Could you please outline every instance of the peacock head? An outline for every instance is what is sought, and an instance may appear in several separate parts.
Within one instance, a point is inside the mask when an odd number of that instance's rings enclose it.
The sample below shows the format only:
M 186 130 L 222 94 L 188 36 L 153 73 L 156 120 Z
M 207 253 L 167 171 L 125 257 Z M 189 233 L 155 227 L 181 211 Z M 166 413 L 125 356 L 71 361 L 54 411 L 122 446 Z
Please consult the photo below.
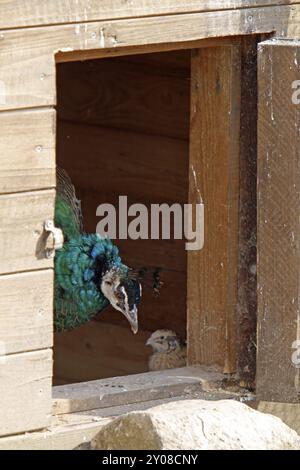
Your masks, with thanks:
M 141 284 L 135 279 L 129 276 L 130 271 L 119 268 L 110 268 L 102 275 L 101 286 L 101 290 L 103 294 L 114 308 L 122 313 L 126 317 L 130 324 L 134 334 L 138 333 L 138 322 L 137 309 L 141 296 Z

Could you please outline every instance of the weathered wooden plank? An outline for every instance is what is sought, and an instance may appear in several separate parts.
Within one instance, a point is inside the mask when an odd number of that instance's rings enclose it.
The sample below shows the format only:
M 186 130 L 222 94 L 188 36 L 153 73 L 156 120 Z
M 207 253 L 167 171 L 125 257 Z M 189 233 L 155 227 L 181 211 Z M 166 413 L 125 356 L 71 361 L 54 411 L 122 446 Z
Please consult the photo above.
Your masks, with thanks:
M 53 270 L 43 271 L 0 276 L 0 338 L 1 350 L 7 354 L 33 350 L 38 349 L 45 349 L 52 346 L 53 337 L 53 295 L 51 291 L 51 287 L 53 283 Z
M 55 186 L 55 111 L 51 109 L 45 109 L 43 110 L 37 110 L 1 113 L 0 116 L 0 193 L 18 192 L 22 191 L 49 188 Z
M 136 55 L 145 57 L 145 62 L 148 62 L 147 56 L 158 55 L 156 54 L 168 52 L 172 53 L 181 51 L 185 52 L 195 48 L 199 48 L 216 47 L 220 45 L 220 41 L 224 45 L 231 45 L 239 40 L 239 38 L 235 36 L 231 37 L 229 36 L 224 38 L 217 37 L 184 42 L 185 41 L 153 44 L 146 44 L 131 46 L 109 48 L 102 50 L 98 49 L 88 50 L 82 50 L 62 52 L 58 52 L 55 56 L 56 63 L 65 63 L 69 62 L 90 60 L 110 57 L 108 58 L 118 57 L 122 60 L 127 60 L 130 56 L 130 61 L 135 59 Z
M 45 190 L 42 191 L 4 195 L 0 195 L 0 274 L 53 267 L 53 259 L 47 259 L 45 254 L 47 235 L 44 231 L 44 221 L 47 219 L 53 219 L 54 213 L 54 208 L 55 190 Z
M 90 441 L 96 436 L 103 426 L 109 422 L 110 418 L 89 419 L 88 423 L 85 419 L 80 419 L 77 424 L 68 425 L 68 422 L 63 422 L 46 430 L 4 437 L 0 438 L 0 450 L 82 450 L 82 449 L 86 450 L 90 448 Z
M 256 225 L 257 213 L 256 207 L 257 161 L 257 44 L 258 38 L 254 36 L 248 36 L 241 39 L 241 121 L 240 152 L 240 177 L 239 200 L 239 247 L 238 280 L 237 332 L 237 347 L 238 375 L 245 385 L 254 389 L 256 370 L 256 352 L 257 302 L 256 261 L 256 247 L 257 229 Z
M 99 204 L 105 202 L 118 203 L 118 195 L 128 195 L 128 205 L 133 202 L 152 203 L 172 202 L 187 203 L 188 167 L 188 142 L 175 139 L 95 126 L 88 126 L 59 121 L 57 132 L 57 163 L 68 171 L 83 203 L 83 210 L 86 215 L 85 219 L 89 230 L 95 230 L 96 222 L 100 220 L 96 215 L 96 209 Z M 92 207 L 85 203 L 85 198 L 90 198 Z
M 7 0 L 0 3 L 0 28 L 8 28 L 28 26 L 87 21 L 157 15 L 200 12 L 201 11 L 235 9 L 239 8 L 291 4 L 297 2 L 289 0 L 181 0 L 165 0 L 157 2 L 150 0 L 133 0 L 129 2 L 124 2 L 124 0 L 102 0 L 100 5 L 99 0 L 92 0 L 87 3 L 86 0 L 51 0 L 51 2 L 46 2 L 34 0 Z
M 54 341 L 54 384 L 72 383 L 139 373 L 148 372 L 148 358 L 151 353 L 150 348 L 145 345 L 146 341 L 151 333 L 140 329 L 138 335 L 133 336 L 127 325 L 121 326 L 109 324 L 102 321 L 102 313 L 98 321 L 89 322 L 85 325 L 70 332 L 56 333 Z M 115 317 L 120 318 L 116 314 Z
M 54 414 L 63 414 L 68 413 L 122 405 L 172 397 L 177 396 L 188 391 L 208 391 L 218 387 L 221 383 L 223 379 L 223 375 L 209 368 L 186 367 L 178 369 L 126 376 L 87 382 L 79 384 L 73 384 L 61 386 L 57 386 L 53 388 L 53 410 Z
M 64 120 L 110 128 L 183 139 L 188 139 L 189 125 L 189 69 L 178 69 L 161 62 L 155 65 L 152 61 L 149 65 L 142 61 L 138 61 L 139 56 L 135 56 L 135 61 L 128 61 L 112 59 L 59 64 L 57 70 L 59 118 Z M 186 52 L 187 58 L 190 52 Z
M 22 434 L 0 438 L 0 450 L 70 450 L 75 449 L 86 450 L 90 449 L 90 442 L 101 429 L 103 425 L 107 424 L 113 418 L 132 411 L 139 411 L 173 401 L 179 401 L 187 399 L 196 398 L 206 400 L 239 399 L 239 395 L 227 392 L 223 390 L 199 391 L 191 395 L 188 390 L 185 394 L 174 397 L 130 404 L 99 409 L 83 412 L 58 415 L 53 417 L 51 425 L 47 430 Z
M 300 339 L 299 321 L 300 275 L 300 169 L 299 165 L 300 147 L 299 129 L 300 119 L 300 106 L 292 101 L 292 94 L 296 91 L 291 87 L 294 81 L 299 80 L 300 42 L 275 41 L 260 43 L 258 53 L 259 107 L 258 136 L 258 344 L 257 367 L 257 391 L 258 399 L 268 401 L 299 402 L 300 398 L 299 365 L 293 364 L 292 355 L 297 352 L 297 344 L 293 350 L 293 343 Z
M 190 364 L 217 364 L 223 368 L 225 372 L 234 372 L 236 365 L 236 320 L 237 286 L 239 173 L 240 87 L 240 47 L 235 46 L 195 50 L 192 56 L 190 153 L 190 203 L 199 203 L 202 198 L 205 209 L 205 222 L 204 249 L 188 252 L 188 302 L 188 359 Z
M 1 397 L 0 416 L 0 435 L 15 434 L 45 427 L 50 423 L 51 411 L 51 394 L 52 350 L 42 350 L 38 351 L 9 355 L 2 355 L 0 358 L 0 393 Z
M 116 50 L 131 46 L 166 43 L 185 42 L 201 39 L 225 36 L 233 36 L 252 33 L 264 33 L 276 31 L 278 35 L 289 37 L 298 37 L 300 30 L 300 5 L 285 5 L 265 8 L 247 8 L 240 10 L 229 10 L 181 15 L 159 16 L 137 19 L 96 22 L 81 24 L 11 30 L 2 32 L 0 41 L 1 79 L 0 109 L 6 109 L 52 105 L 56 102 L 54 54 L 59 51 L 86 51 L 99 49 L 98 57 L 107 56 L 110 49 Z

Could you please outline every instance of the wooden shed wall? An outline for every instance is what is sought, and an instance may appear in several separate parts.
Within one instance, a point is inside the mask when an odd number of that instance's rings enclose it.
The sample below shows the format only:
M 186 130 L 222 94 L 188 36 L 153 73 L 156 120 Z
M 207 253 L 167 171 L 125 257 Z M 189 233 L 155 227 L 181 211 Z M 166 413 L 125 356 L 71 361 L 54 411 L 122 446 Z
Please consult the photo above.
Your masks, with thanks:
M 100 6 L 98 0 L 91 0 L 87 6 L 85 0 L 54 0 L 46 3 L 41 1 L 31 0 L 26 0 L 26 5 L 21 0 L 6 0 L 0 7 L 0 28 L 7 28 L 26 27 L 28 26 L 83 22 L 90 21 L 118 19 L 139 18 L 150 16 L 182 14 L 204 12 L 212 12 L 216 16 L 218 11 L 227 10 L 231 10 L 240 13 L 239 9 L 244 9 L 269 7 L 279 5 L 287 5 L 299 3 L 297 1 L 291 0 L 178 0 L 165 0 L 158 2 L 151 0 L 142 1 L 138 0 L 132 0 L 129 3 L 122 0 L 102 0 Z

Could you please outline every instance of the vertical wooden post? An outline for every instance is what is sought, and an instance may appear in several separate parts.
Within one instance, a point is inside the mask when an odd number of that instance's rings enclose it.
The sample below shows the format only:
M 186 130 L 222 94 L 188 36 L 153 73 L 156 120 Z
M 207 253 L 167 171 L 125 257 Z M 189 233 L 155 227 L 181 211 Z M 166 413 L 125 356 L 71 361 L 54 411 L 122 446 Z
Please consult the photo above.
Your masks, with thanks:
M 240 98 L 240 48 L 238 43 L 230 46 L 193 50 L 192 55 L 190 153 L 190 202 L 195 203 L 200 192 L 205 208 L 205 235 L 204 248 L 200 251 L 188 251 L 188 360 L 190 364 L 200 363 L 221 366 L 224 372 L 233 373 L 236 368 L 236 316 L 237 294 L 238 232 L 239 168 Z
M 256 365 L 257 294 L 256 261 L 257 229 L 257 205 L 256 200 L 257 188 L 257 48 L 258 36 L 246 36 L 241 39 L 241 114 L 240 137 L 240 173 L 239 196 L 239 235 L 238 290 L 237 317 L 237 370 L 241 384 L 251 388 L 255 387 Z
M 257 394 L 259 399 L 268 401 L 295 402 L 299 401 L 299 365 L 293 363 L 293 355 L 296 351 L 296 342 L 300 337 L 299 319 L 300 303 L 300 136 L 299 132 L 300 122 L 300 104 L 293 104 L 292 97 L 294 91 L 293 82 L 300 79 L 300 42 L 273 40 L 260 43 L 258 51 L 259 119 L 258 124 L 258 342 L 257 365 Z

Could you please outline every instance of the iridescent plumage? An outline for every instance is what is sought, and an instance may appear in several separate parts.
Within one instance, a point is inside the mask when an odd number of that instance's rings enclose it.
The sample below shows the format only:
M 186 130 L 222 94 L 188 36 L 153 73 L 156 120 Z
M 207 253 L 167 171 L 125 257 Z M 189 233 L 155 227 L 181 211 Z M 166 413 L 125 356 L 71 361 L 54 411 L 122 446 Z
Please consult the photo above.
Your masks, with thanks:
M 57 174 L 57 193 L 55 211 L 55 225 L 63 230 L 65 241 L 62 249 L 57 250 L 55 258 L 55 308 L 54 323 L 56 331 L 69 330 L 81 325 L 88 321 L 97 313 L 101 311 L 111 303 L 113 307 L 122 312 L 130 323 L 133 331 L 137 333 L 137 307 L 141 294 L 141 288 L 139 283 L 134 277 L 130 268 L 123 264 L 119 255 L 118 249 L 108 238 L 102 238 L 97 234 L 88 234 L 83 232 L 83 227 L 80 203 L 76 197 L 74 188 L 69 177 L 64 170 L 58 169 Z

